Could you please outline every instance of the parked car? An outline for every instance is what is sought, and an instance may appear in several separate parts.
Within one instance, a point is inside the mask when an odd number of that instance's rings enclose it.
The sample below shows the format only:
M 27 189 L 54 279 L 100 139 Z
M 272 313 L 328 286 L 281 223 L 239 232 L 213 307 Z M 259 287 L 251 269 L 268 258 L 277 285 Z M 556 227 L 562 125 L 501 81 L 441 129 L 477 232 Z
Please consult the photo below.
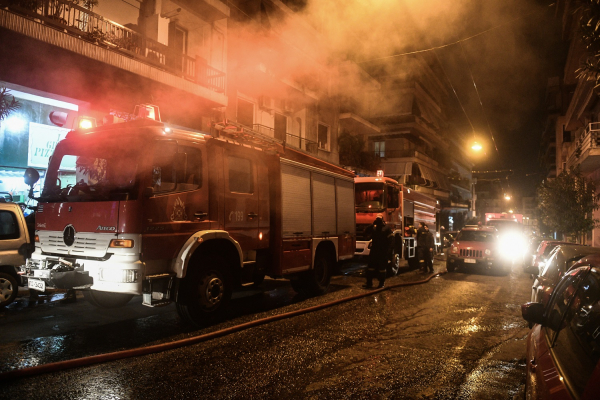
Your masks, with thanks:
M 536 254 L 539 246 L 542 241 L 553 240 L 555 239 L 551 238 L 547 238 L 535 236 L 532 236 L 529 240 L 523 255 L 523 271 L 526 273 L 533 273 L 533 267 L 534 257 Z
M 522 314 L 525 320 L 536 325 L 530 332 L 527 339 L 526 399 L 597 399 L 600 392 L 600 320 L 600 257 L 595 256 L 583 259 L 576 263 L 571 270 L 562 277 L 555 289 L 547 305 L 533 302 L 522 305 Z
M 541 270 L 543 267 L 551 252 L 556 246 L 561 245 L 570 245 L 575 243 L 563 241 L 551 240 L 544 240 L 540 242 L 536 252 L 532 258 L 531 265 L 526 271 L 534 275 L 539 275 Z
M 22 283 L 20 272 L 20 266 L 24 265 L 26 258 L 32 253 L 32 247 L 26 221 L 20 205 L 10 202 L 0 201 L 0 307 L 3 307 L 13 302 L 18 293 L 18 288 Z
M 460 231 L 456 239 L 451 245 L 447 257 L 446 267 L 448 272 L 452 272 L 459 269 L 462 270 L 470 269 L 485 270 L 491 270 L 497 272 L 509 273 L 510 267 L 510 262 L 503 258 L 499 246 L 498 232 L 494 227 L 486 226 L 467 226 Z
M 571 267 L 571 266 L 584 257 L 592 254 L 596 254 L 600 253 L 600 248 L 583 245 L 569 244 L 571 245 L 559 245 L 554 248 L 540 272 L 540 275 L 535 277 L 532 289 L 531 301 L 536 302 L 547 303 L 552 292 L 559 280 Z

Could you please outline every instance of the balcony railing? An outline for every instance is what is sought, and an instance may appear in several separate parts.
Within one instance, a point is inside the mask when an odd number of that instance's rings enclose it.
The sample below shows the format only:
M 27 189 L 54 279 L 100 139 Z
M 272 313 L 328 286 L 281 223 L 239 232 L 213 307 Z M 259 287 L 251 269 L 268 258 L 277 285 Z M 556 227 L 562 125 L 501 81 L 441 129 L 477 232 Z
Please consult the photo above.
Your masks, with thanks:
M 102 45 L 143 62 L 165 70 L 218 92 L 224 92 L 225 86 L 225 74 L 209 66 L 200 59 L 195 59 L 172 49 L 137 32 L 101 16 L 68 0 L 0 0 L 0 5 L 7 6 L 10 11 L 27 16 L 43 23 L 57 28 L 85 40 Z
M 405 149 L 403 150 L 394 150 L 374 151 L 374 154 L 379 157 L 388 159 L 397 158 L 416 158 L 429 163 L 436 165 L 438 165 L 437 161 L 436 161 L 422 152 L 412 149 Z
M 575 143 L 575 150 L 570 156 L 568 162 L 568 166 L 573 166 L 580 163 L 585 160 L 580 160 L 582 155 L 588 154 L 589 150 L 596 149 L 600 149 L 600 122 L 596 122 L 592 123 L 589 123 L 586 128 L 582 135 L 579 137 Z
M 284 142 L 284 145 L 293 147 L 304 150 L 312 154 L 317 154 L 318 150 L 318 143 L 314 141 L 285 132 L 285 139 L 276 136 L 274 128 L 259 124 L 254 124 L 252 129 L 260 133 L 268 135 Z

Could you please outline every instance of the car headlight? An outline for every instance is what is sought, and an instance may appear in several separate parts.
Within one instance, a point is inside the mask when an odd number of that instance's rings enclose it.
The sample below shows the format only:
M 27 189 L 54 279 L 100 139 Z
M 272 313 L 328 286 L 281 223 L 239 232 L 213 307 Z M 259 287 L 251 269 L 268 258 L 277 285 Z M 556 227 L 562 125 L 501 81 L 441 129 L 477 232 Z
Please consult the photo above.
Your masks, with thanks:
M 458 248 L 453 246 L 451 249 L 451 253 L 454 254 L 458 253 Z
M 486 256 L 490 256 L 492 253 L 493 252 L 489 249 L 486 249 L 484 252 L 484 253 Z

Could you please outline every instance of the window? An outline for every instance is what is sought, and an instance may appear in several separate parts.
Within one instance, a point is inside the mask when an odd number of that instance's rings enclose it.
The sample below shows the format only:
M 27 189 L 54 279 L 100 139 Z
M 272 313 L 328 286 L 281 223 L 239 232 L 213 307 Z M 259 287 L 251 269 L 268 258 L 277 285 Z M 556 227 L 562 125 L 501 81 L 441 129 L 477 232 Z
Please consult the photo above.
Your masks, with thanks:
M 325 150 L 328 151 L 330 150 L 329 137 L 329 127 L 320 123 L 318 125 L 318 145 L 319 149 Z
M 248 159 L 232 156 L 228 156 L 228 170 L 229 188 L 230 192 L 253 194 L 254 178 L 252 162 Z
M 180 191 L 195 190 L 202 186 L 202 153 L 200 149 L 195 148 L 188 146 L 179 146 L 177 157 L 177 185 L 176 190 Z
M 156 143 L 153 158 L 152 183 L 154 192 L 163 192 L 175 190 L 176 185 L 176 166 L 175 161 L 177 153 L 177 143 L 172 141 L 160 141 Z
M 274 137 L 279 140 L 284 141 L 286 140 L 287 124 L 287 117 L 283 115 L 275 113 L 274 116 Z
M 254 104 L 250 102 L 241 99 L 237 99 L 237 122 L 251 128 L 253 127 L 254 119 Z
M 398 208 L 399 206 L 399 189 L 395 187 L 391 186 L 386 186 L 387 190 L 387 198 L 388 196 L 387 206 L 390 208 Z
M 567 386 L 578 395 L 582 394 L 600 358 L 600 298 L 600 288 L 597 272 L 581 269 L 571 273 L 559 284 L 547 310 L 548 315 L 544 330 L 554 359 L 566 379 Z
M 169 65 L 177 70 L 189 73 L 191 71 L 184 71 L 183 55 L 187 53 L 187 48 L 188 32 L 180 26 L 173 22 L 169 23 L 169 49 L 171 50 L 171 54 L 170 58 Z
M 0 240 L 5 240 L 18 239 L 20 235 L 17 218 L 11 211 L 0 211 Z
M 385 157 L 385 141 L 377 141 L 375 142 L 374 143 L 374 151 L 376 156 L 383 158 Z

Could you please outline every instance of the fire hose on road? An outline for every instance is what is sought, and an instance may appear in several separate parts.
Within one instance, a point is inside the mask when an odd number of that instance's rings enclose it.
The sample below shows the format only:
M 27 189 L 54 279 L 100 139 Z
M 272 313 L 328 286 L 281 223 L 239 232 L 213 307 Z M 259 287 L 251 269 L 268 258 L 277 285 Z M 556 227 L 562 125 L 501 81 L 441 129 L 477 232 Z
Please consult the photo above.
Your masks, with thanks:
M 433 274 L 423 280 L 411 282 L 404 282 L 369 291 L 318 305 L 256 320 L 213 332 L 171 342 L 139 348 L 108 353 L 52 363 L 0 373 L 0 381 L 3 381 L 65 370 L 129 358 L 162 352 L 195 344 L 273 322 L 309 313 L 327 308 L 346 302 L 373 295 L 393 288 L 423 284 L 438 276 L 447 273 L 444 271 L 439 273 Z

